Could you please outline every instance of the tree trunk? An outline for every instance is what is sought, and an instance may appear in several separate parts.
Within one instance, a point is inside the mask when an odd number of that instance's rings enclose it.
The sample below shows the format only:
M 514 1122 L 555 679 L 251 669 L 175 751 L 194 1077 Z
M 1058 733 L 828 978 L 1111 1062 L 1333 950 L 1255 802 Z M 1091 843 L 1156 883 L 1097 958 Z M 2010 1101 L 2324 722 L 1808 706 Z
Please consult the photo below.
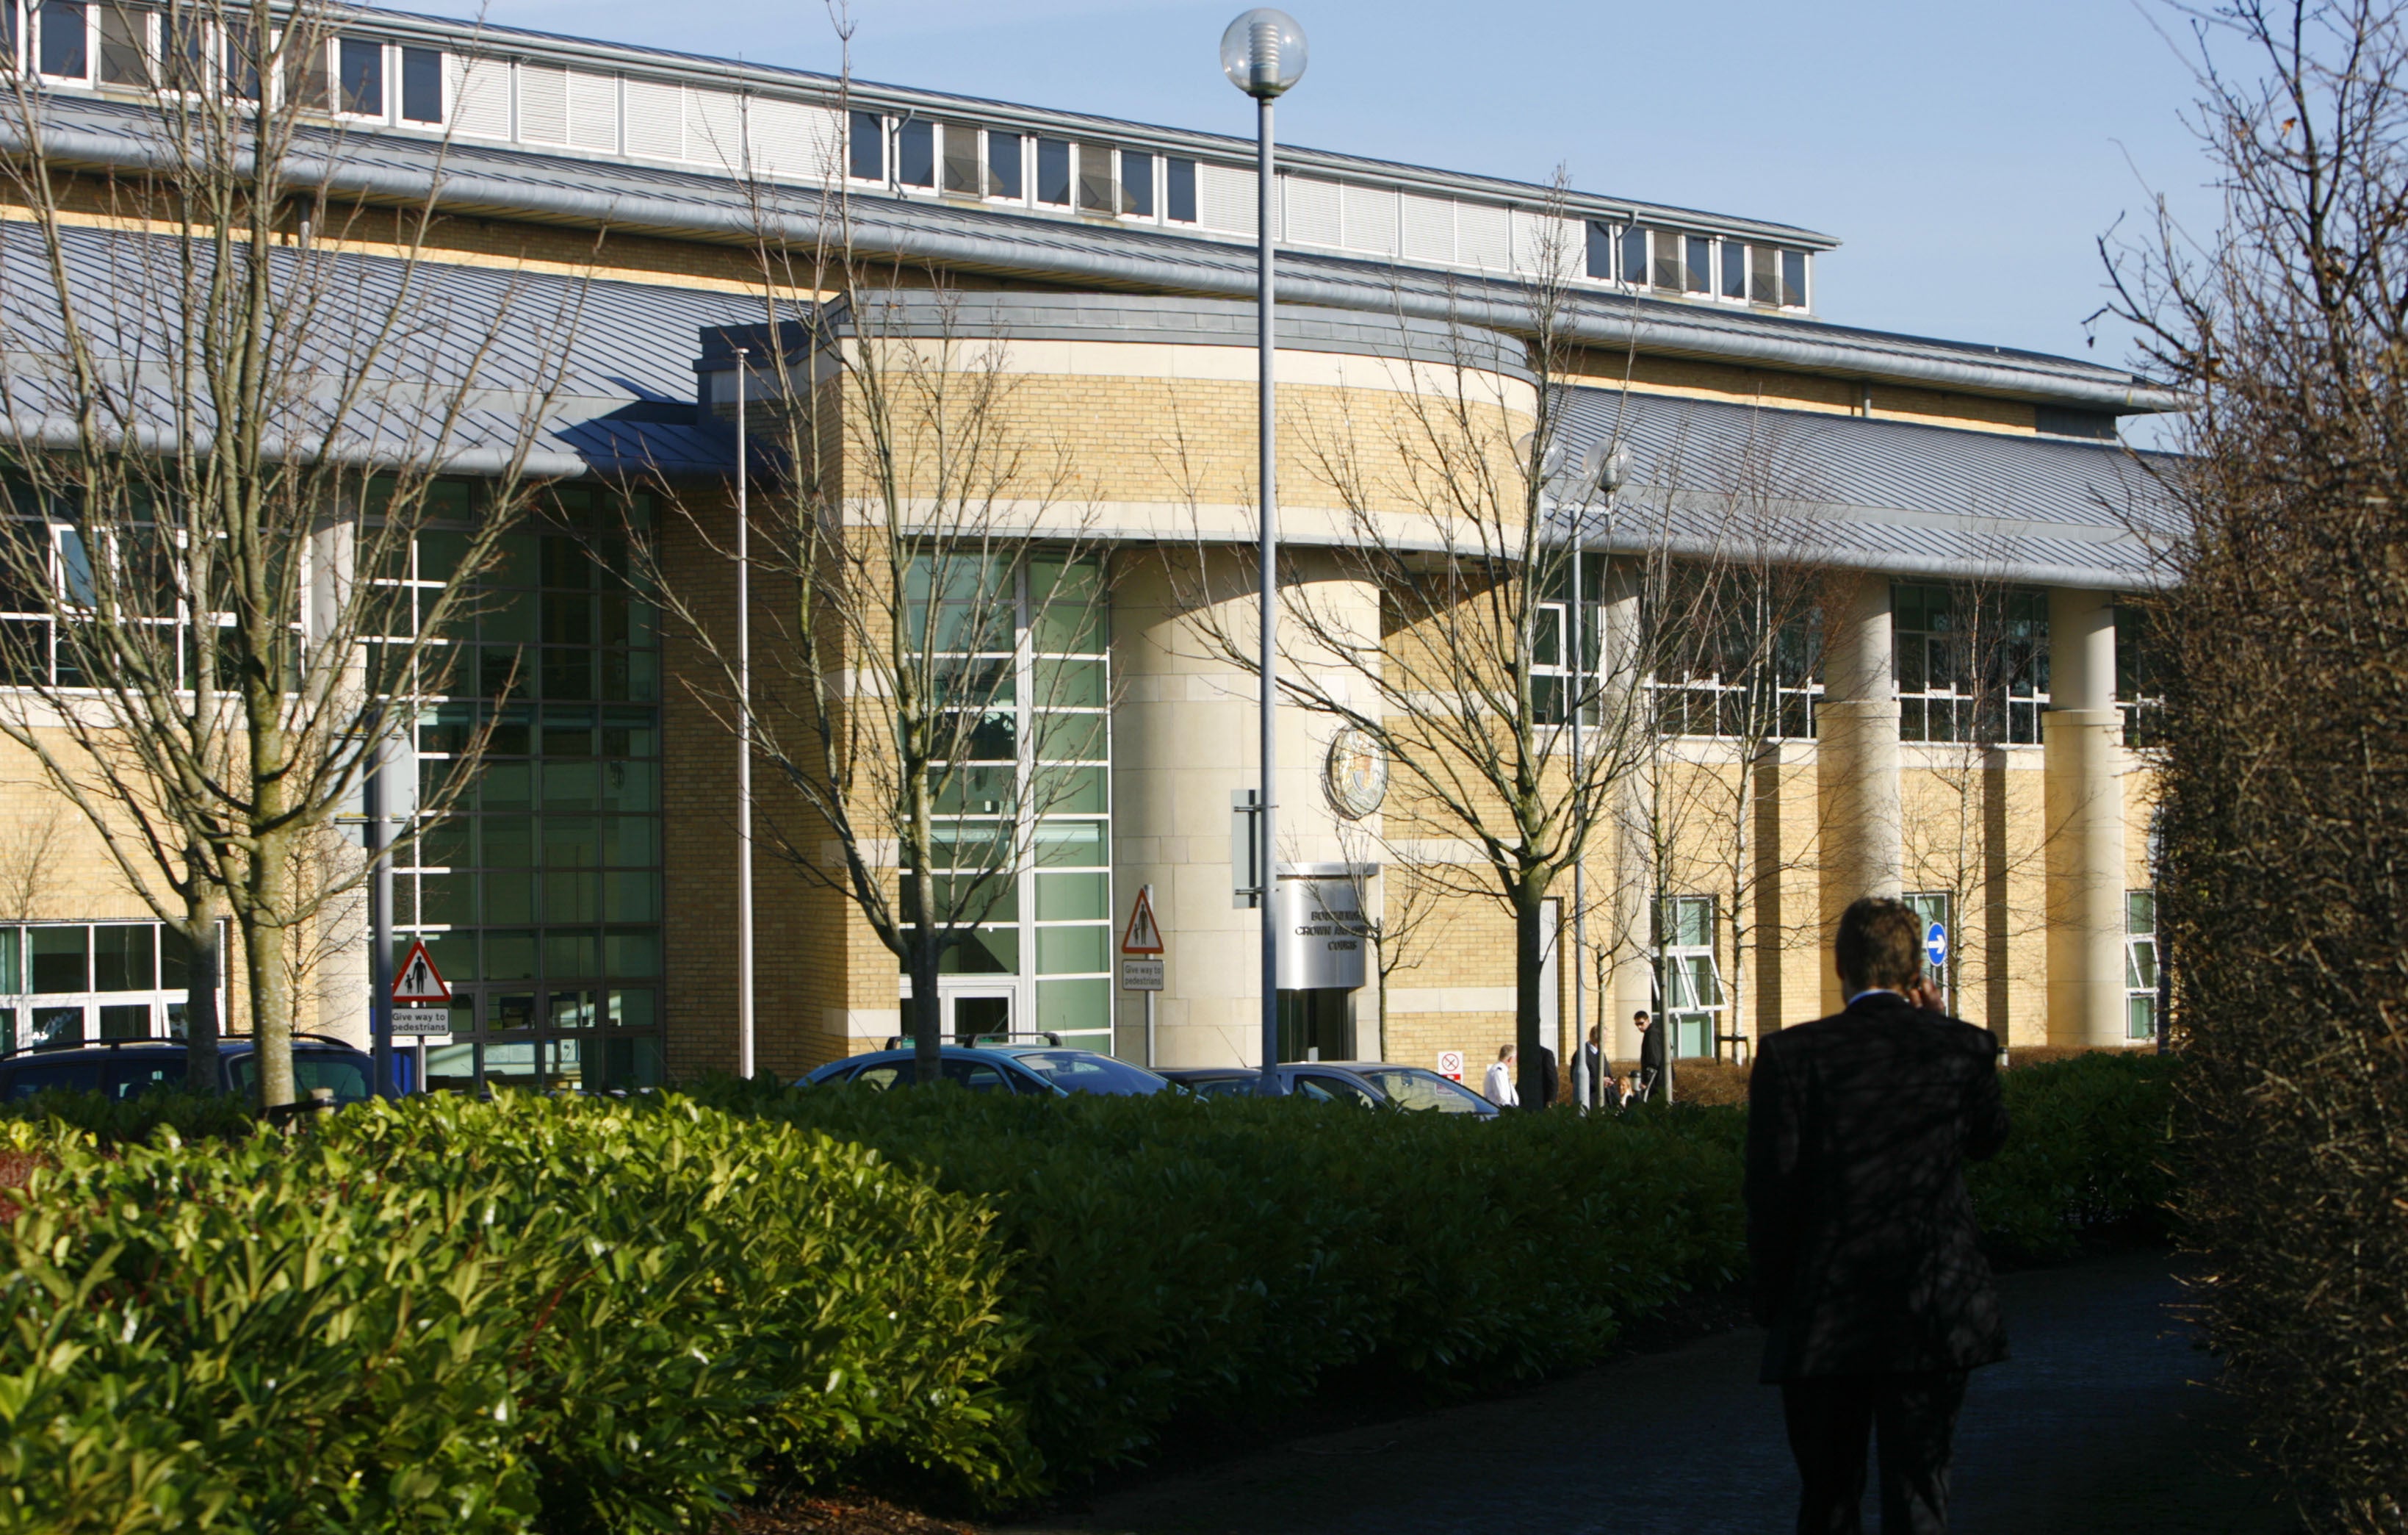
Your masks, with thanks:
M 265 841 L 251 856 L 251 900 L 241 916 L 246 970 L 249 981 L 261 1106 L 271 1109 L 292 1104 L 296 1098 L 293 1050 L 293 1001 L 285 954 L 287 935 L 277 914 L 286 911 L 289 876 L 281 840 Z
M 1539 1085 L 1548 1073 L 1543 1054 L 1541 989 L 1546 936 L 1542 925 L 1544 884 L 1527 875 L 1514 885 L 1516 966 L 1516 1049 L 1521 1062 L 1516 1089 L 1521 1108 L 1535 1112 L 1554 1087 L 1551 1081 L 1543 1091 Z
M 911 1040 L 915 1062 L 914 1082 L 930 1085 L 939 1080 L 942 1036 L 942 1004 L 939 987 L 940 928 L 934 919 L 933 902 L 935 881 L 924 857 L 914 860 L 917 867 L 905 877 L 913 882 L 917 917 L 908 934 L 913 997 Z

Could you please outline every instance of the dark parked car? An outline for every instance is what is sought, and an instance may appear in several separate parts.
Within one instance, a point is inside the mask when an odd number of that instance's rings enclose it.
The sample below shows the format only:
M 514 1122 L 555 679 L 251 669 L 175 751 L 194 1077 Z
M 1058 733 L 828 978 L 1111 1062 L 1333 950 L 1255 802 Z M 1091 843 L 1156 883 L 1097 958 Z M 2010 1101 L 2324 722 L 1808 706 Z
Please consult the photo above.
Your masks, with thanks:
M 1460 1084 L 1426 1069 L 1380 1062 L 1309 1062 L 1283 1064 L 1274 1069 L 1282 1093 L 1319 1101 L 1487 1117 L 1499 1113 L 1496 1106 Z M 1251 1068 L 1174 1068 L 1162 1074 L 1191 1091 L 1206 1097 L 1253 1097 L 1259 1089 L 1261 1072 Z
M 1160 1092 L 1170 1085 L 1162 1076 L 1091 1052 L 1040 1045 L 982 1048 L 942 1046 L 939 1066 L 943 1079 L 978 1092 L 1006 1091 L 1043 1096 L 1062 1096 L 1074 1091 L 1137 1097 Z M 797 1085 L 847 1083 L 882 1089 L 913 1079 L 915 1060 L 910 1049 L 890 1049 L 835 1062 L 809 1073 Z
M 32 1048 L 0 1058 L 0 1101 L 16 1100 L 56 1089 L 101 1092 L 118 1099 L 185 1085 L 188 1060 L 186 1045 L 177 1040 L 134 1040 L 64 1048 Z M 314 1089 L 329 1089 L 337 1103 L 359 1102 L 371 1096 L 373 1066 L 369 1055 L 339 1040 L 301 1034 L 294 1042 L 295 1087 L 304 1098 Z M 255 1041 L 242 1036 L 222 1039 L 219 1051 L 220 1092 L 256 1094 L 257 1064 Z

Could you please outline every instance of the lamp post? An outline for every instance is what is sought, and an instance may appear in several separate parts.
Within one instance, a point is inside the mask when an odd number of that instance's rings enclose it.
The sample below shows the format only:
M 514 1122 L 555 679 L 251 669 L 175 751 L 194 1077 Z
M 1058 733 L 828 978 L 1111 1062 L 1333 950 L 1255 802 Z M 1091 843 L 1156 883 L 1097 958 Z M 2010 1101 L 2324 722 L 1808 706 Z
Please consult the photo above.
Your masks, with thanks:
M 1594 1082 L 1586 1081 L 1576 1066 L 1584 1060 L 1587 1029 L 1584 1001 L 1586 824 L 1592 813 L 1583 777 L 1583 717 L 1585 711 L 1585 618 L 1584 579 L 1590 494 L 1598 489 L 1605 493 L 1608 524 L 1612 518 L 1614 496 L 1627 474 L 1628 450 L 1618 446 L 1608 450 L 1602 438 L 1584 457 L 1580 495 L 1571 534 L 1570 610 L 1568 616 L 1570 772 L 1584 824 L 1581 854 L 1573 864 L 1573 933 L 1571 964 L 1574 1030 L 1575 1087 L 1586 1093 L 1584 1107 L 1594 1112 L 1602 1107 L 1608 1065 L 1606 1049 L 1601 1039 Z
M 746 412 L 749 380 L 748 348 L 736 347 L 736 601 L 738 692 L 737 710 L 737 940 L 738 1054 L 738 1076 L 749 1080 L 755 1072 L 752 768 L 751 765 L 749 565 L 749 470 Z
M 1240 15 L 1226 29 L 1221 45 L 1222 67 L 1232 83 L 1256 100 L 1258 110 L 1258 229 L 1259 661 L 1259 796 L 1254 823 L 1259 875 L 1262 1092 L 1275 1094 L 1279 1027 L 1275 841 L 1276 707 L 1275 624 L 1277 536 L 1274 415 L 1274 226 L 1273 102 L 1299 80 L 1307 63 L 1306 40 L 1298 23 L 1281 10 L 1255 7 Z

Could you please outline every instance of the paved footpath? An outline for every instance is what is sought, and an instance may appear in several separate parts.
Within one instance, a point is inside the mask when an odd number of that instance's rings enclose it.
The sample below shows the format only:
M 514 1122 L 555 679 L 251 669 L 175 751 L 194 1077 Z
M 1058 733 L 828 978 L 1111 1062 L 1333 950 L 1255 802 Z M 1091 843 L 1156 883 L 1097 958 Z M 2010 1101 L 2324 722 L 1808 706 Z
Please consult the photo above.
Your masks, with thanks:
M 999 1535 L 1281 1535 L 1298 1532 L 1656 1535 L 1790 1529 L 1795 1485 L 1774 1389 L 1755 1383 L 1761 1332 L 1745 1328 L 1619 1362 L 1514 1396 L 1287 1444 L 1208 1470 L 1111 1491 L 1085 1511 L 1014 1527 Z M 2143 1252 L 2002 1277 L 2014 1359 L 1975 1373 L 1958 1434 L 1954 1529 L 1963 1535 L 2291 1535 L 2297 1525 L 2272 1505 L 2263 1485 L 2242 1472 L 2229 1403 L 2199 1384 L 2214 1367 L 2169 1307 L 2182 1296 L 2164 1255 Z

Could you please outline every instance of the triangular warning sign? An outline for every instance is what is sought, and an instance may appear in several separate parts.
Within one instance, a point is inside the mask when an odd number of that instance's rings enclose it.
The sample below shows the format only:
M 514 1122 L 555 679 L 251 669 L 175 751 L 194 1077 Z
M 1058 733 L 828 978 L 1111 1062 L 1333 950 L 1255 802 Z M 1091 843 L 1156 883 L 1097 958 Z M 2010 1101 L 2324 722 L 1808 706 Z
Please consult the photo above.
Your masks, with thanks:
M 391 1000 L 402 1004 L 446 1004 L 452 999 L 450 989 L 434 964 L 422 940 L 414 940 L 395 973 Z
M 1163 941 L 1151 904 L 1150 886 L 1140 886 L 1120 948 L 1124 955 L 1158 956 L 1165 953 Z

